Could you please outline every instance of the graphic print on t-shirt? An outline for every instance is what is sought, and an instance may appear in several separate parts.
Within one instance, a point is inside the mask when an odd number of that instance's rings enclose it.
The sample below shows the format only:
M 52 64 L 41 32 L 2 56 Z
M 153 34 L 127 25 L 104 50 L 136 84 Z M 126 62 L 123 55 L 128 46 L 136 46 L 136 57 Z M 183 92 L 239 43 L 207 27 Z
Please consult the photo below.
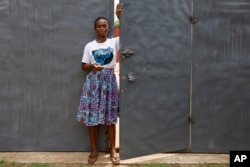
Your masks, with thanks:
M 93 50 L 92 53 L 96 62 L 101 65 L 105 65 L 110 63 L 112 61 L 113 57 L 113 49 L 109 47 L 105 49 L 102 48 L 97 50 Z

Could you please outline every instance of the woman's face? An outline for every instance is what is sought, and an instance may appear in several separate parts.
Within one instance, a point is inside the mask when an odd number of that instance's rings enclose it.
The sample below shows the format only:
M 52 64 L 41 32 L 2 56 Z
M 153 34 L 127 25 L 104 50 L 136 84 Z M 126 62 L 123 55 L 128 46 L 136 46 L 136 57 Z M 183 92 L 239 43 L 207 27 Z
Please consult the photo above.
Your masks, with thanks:
M 96 31 L 98 36 L 105 37 L 106 37 L 109 31 L 109 26 L 107 20 L 103 19 L 100 19 L 96 21 L 95 27 L 95 31 Z

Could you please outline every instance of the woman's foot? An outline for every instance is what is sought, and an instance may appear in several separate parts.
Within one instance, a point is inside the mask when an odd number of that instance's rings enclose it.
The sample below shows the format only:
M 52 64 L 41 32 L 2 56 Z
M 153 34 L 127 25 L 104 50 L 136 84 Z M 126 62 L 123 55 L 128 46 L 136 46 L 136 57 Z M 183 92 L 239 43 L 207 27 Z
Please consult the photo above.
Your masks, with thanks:
M 93 164 L 97 161 L 98 155 L 99 154 L 90 154 L 88 158 L 88 162 L 89 164 Z
M 110 155 L 111 162 L 115 165 L 119 165 L 120 164 L 120 160 L 119 155 Z

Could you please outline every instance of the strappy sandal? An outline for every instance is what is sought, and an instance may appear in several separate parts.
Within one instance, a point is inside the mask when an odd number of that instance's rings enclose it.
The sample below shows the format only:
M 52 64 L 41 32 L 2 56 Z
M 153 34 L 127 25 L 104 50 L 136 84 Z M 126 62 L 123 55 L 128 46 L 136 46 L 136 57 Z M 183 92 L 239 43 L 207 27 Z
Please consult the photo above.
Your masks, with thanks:
M 94 155 L 90 154 L 88 158 L 88 162 L 89 164 L 93 164 L 97 161 L 98 155 L 99 154 Z
M 118 155 L 110 155 L 111 162 L 115 165 L 119 165 L 120 163 L 120 159 Z

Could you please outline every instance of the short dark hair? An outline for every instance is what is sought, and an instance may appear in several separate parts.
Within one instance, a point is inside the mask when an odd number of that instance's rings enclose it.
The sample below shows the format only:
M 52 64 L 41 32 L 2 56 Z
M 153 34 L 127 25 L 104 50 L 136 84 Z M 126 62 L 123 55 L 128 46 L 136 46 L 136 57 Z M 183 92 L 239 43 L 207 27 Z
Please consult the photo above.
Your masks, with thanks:
M 109 21 L 106 17 L 102 16 L 98 17 L 95 19 L 94 25 L 94 28 L 96 28 L 96 24 L 98 20 L 103 19 L 107 21 L 108 23 L 109 28 L 110 26 Z

